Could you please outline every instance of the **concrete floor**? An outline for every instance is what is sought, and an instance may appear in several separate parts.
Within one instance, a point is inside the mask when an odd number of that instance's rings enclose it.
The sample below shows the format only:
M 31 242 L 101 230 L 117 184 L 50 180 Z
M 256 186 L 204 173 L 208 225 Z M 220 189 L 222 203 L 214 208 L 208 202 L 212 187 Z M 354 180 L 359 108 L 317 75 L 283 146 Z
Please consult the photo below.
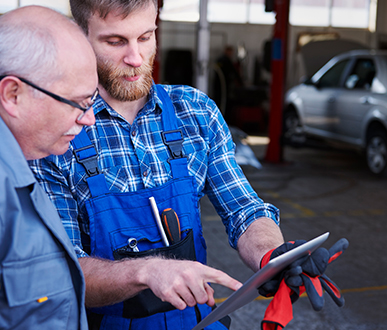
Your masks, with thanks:
M 243 170 L 254 188 L 262 199 L 277 206 L 281 212 L 281 227 L 285 240 L 310 239 L 329 231 L 330 236 L 323 246 L 329 249 L 339 238 L 346 237 L 350 243 L 349 248 L 339 259 L 328 267 L 327 274 L 341 289 L 346 301 L 344 308 L 338 308 L 325 293 L 325 305 L 322 311 L 316 312 L 312 309 L 307 297 L 302 297 L 294 305 L 294 318 L 285 329 L 331 330 L 350 330 L 354 329 L 375 330 L 387 329 L 387 278 L 385 274 L 387 267 L 386 241 L 387 233 L 387 178 L 377 178 L 370 175 L 360 154 L 346 149 L 318 148 L 308 148 L 296 149 L 285 146 L 284 153 L 285 163 L 275 165 L 263 162 L 267 145 L 262 144 L 251 147 L 264 167 L 260 171 L 249 166 L 243 166 Z M 243 282 L 253 274 L 240 260 L 236 252 L 229 247 L 223 225 L 210 203 L 207 199 L 202 199 L 202 208 L 204 235 L 207 241 L 209 264 L 224 271 Z M 270 300 L 260 298 L 231 314 L 232 320 L 231 330 L 260 329 L 260 324 Z M 228 290 L 219 286 L 214 286 L 219 303 L 230 294 Z

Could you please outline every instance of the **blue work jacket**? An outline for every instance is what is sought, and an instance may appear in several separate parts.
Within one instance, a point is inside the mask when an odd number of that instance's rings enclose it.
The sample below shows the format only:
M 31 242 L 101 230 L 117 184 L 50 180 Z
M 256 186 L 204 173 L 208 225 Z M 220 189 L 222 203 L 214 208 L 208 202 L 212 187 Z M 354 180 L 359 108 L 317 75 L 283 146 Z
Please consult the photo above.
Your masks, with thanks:
M 84 305 L 85 284 L 81 269 L 70 241 L 64 229 L 56 210 L 44 191 L 36 181 L 17 142 L 0 117 L 0 271 L 0 329 L 50 329 L 87 330 L 87 323 Z

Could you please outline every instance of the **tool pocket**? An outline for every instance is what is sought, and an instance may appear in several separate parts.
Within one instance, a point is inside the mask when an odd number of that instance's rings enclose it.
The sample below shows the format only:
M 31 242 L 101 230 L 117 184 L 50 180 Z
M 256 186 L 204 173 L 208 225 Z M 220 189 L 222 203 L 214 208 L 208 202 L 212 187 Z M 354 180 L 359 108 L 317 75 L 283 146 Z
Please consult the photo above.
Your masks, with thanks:
M 185 238 L 175 244 L 168 247 L 164 247 L 153 249 L 146 251 L 133 252 L 129 247 L 120 248 L 113 251 L 114 260 L 120 260 L 126 258 L 140 258 L 150 256 L 161 256 L 165 258 L 175 259 L 190 260 L 195 261 L 196 259 L 193 235 L 193 231 L 190 229 Z M 176 308 L 169 303 L 161 301 L 150 289 L 146 289 L 134 297 L 125 301 L 124 302 L 123 314 L 122 316 L 126 318 L 140 318 L 149 316 L 157 313 L 170 311 Z

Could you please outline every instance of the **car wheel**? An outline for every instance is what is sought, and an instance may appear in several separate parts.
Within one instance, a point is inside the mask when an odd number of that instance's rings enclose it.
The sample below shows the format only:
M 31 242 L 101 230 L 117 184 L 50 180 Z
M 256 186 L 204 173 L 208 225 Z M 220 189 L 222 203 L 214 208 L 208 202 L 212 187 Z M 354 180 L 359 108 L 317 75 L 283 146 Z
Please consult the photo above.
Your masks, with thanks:
M 304 144 L 306 140 L 305 134 L 304 134 L 299 117 L 294 110 L 285 111 L 283 118 L 283 139 L 284 143 L 289 145 L 296 146 L 300 146 Z
M 387 136 L 385 132 L 381 130 L 378 130 L 370 134 L 367 140 L 366 151 L 366 155 L 367 163 L 368 167 L 372 173 L 377 175 L 381 175 L 385 172 L 387 164 Z

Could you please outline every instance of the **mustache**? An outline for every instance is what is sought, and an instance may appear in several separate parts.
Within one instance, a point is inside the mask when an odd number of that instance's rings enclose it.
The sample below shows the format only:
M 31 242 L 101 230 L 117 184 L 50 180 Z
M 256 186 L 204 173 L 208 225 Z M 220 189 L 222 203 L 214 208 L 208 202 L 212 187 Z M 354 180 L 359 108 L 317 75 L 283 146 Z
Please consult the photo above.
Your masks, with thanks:
M 112 80 L 119 77 L 132 77 L 136 76 L 141 75 L 146 71 L 146 63 L 139 67 L 129 67 L 119 68 L 114 66 L 108 59 L 104 59 L 101 57 L 97 56 L 97 63 L 99 63 L 99 67 L 104 71 L 106 72 L 103 73 L 108 72 L 111 80 Z
M 64 135 L 78 135 L 81 131 L 83 127 L 84 126 L 78 125 L 74 125 L 74 126 L 70 128 L 67 132 L 64 133 Z
M 143 67 L 138 67 L 140 68 L 117 68 L 113 69 L 111 73 L 113 77 L 132 77 L 140 75 L 144 74 L 143 73 Z

